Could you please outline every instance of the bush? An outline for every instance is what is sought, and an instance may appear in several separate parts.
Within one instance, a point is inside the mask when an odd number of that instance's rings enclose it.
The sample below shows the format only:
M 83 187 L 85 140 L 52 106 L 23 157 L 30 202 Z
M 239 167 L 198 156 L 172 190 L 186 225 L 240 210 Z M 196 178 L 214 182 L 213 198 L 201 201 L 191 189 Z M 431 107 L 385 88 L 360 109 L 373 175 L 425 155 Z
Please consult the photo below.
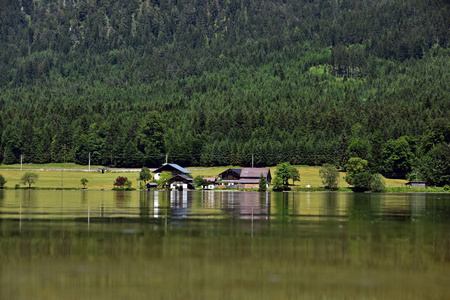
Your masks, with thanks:
M 132 185 L 132 182 L 130 180 L 126 180 L 124 184 L 127 189 L 130 189 Z
M 89 182 L 88 179 L 84 178 L 83 177 L 80 181 L 83 186 L 83 189 L 85 189 L 88 182 Z
M 373 192 L 382 192 L 386 191 L 385 182 L 385 181 L 381 174 L 374 174 L 371 179 L 370 186 L 370 190 Z
M 333 190 L 337 189 L 339 182 L 339 173 L 337 169 L 334 165 L 330 164 L 325 164 L 320 168 L 319 172 L 319 176 L 320 176 L 322 180 L 322 183 L 326 185 L 328 188 Z
M 373 175 L 368 172 L 362 172 L 355 175 L 354 174 L 353 181 L 354 191 L 359 192 L 370 190 L 371 186 L 372 176 Z
M 443 188 L 443 190 L 448 192 L 449 190 L 450 192 L 450 185 L 445 185 Z
M 7 182 L 4 177 L 4 176 L 0 174 L 0 188 L 2 189 L 6 183 Z
M 126 182 L 128 181 L 128 178 L 119 176 L 116 179 L 116 180 L 113 185 L 116 187 L 124 187 Z

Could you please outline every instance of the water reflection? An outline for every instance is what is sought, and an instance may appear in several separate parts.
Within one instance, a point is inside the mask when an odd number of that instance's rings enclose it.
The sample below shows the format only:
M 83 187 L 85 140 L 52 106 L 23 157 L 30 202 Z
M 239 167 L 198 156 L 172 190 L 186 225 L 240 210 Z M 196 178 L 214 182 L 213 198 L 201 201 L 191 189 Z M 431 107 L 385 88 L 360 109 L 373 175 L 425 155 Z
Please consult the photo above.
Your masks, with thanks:
M 411 221 L 426 220 L 450 220 L 450 194 L 370 194 L 322 192 L 318 193 L 270 193 L 227 191 L 222 192 L 212 191 L 131 191 L 52 191 L 30 190 L 0 190 L 0 218 L 18 219 L 19 214 L 29 219 L 39 218 L 44 219 L 76 219 L 105 220 L 109 218 L 136 219 L 147 221 L 158 219 L 207 219 L 274 220 L 289 222 L 293 220 L 316 221 L 355 221 L 364 220 L 368 221 L 383 220 Z
M 97 299 L 147 299 L 149 294 L 158 299 L 364 299 L 448 299 L 448 273 L 450 262 L 448 249 L 450 222 L 450 194 L 364 194 L 342 193 L 281 193 L 188 191 L 180 192 L 148 192 L 4 190 L 0 192 L 0 299 L 79 299 L 87 296 Z

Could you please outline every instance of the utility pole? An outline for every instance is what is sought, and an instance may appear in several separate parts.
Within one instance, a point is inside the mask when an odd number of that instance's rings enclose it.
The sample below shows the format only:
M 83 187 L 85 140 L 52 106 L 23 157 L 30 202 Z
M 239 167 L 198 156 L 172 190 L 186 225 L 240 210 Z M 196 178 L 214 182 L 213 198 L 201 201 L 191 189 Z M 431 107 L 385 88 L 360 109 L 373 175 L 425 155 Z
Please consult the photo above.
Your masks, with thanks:
M 252 154 L 252 168 L 254 168 L 254 154 Z
M 23 170 L 23 154 L 21 154 L 21 170 Z
M 89 172 L 91 169 L 90 167 L 91 163 L 91 154 L 89 151 Z
M 169 163 L 168 162 L 168 154 L 166 154 L 166 163 L 165 164 Z

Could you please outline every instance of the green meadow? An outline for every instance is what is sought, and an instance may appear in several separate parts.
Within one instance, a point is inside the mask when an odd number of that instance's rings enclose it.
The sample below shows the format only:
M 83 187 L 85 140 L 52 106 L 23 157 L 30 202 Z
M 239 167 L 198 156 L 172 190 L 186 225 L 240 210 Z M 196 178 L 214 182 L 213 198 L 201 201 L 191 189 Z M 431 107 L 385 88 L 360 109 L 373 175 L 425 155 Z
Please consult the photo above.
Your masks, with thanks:
M 4 165 L 0 166 L 0 173 L 4 176 L 7 181 L 5 188 L 14 188 L 18 183 L 22 188 L 26 186 L 20 182 L 22 177 L 25 172 L 33 172 L 38 173 L 39 177 L 36 183 L 31 186 L 35 188 L 54 189 L 81 189 L 82 187 L 80 180 L 84 178 L 88 179 L 87 189 L 92 190 L 112 189 L 115 179 L 119 176 L 127 177 L 133 183 L 131 187 L 138 188 L 138 179 L 139 169 L 131 169 L 128 171 L 116 171 L 113 169 L 102 174 L 98 169 L 101 166 L 91 166 L 91 171 L 88 171 L 88 166 L 78 165 L 70 163 L 64 164 L 46 164 L 40 165 L 36 164 L 30 165 L 23 165 L 22 171 L 20 164 L 14 165 Z M 323 184 L 319 175 L 319 166 L 296 166 L 299 170 L 301 178 L 293 184 L 293 188 L 305 188 L 308 186 L 312 188 L 322 187 Z M 212 177 L 217 175 L 229 168 L 241 168 L 237 166 L 226 166 L 222 167 L 191 167 L 186 169 L 191 171 L 193 176 Z M 397 188 L 392 191 L 397 191 L 402 192 L 409 191 L 409 188 L 404 188 L 407 181 L 399 179 L 389 179 L 385 178 L 387 188 Z M 341 172 L 339 187 L 344 188 L 349 186 L 344 180 L 345 172 Z M 270 167 L 272 178 L 275 176 L 276 166 Z

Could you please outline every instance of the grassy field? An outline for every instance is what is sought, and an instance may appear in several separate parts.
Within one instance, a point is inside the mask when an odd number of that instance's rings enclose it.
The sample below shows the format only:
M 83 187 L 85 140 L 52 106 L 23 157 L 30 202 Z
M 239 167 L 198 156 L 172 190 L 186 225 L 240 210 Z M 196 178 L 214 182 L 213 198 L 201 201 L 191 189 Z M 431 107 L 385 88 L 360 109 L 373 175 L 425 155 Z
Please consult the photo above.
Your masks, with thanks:
M 0 165 L 0 170 L 3 169 L 15 169 L 20 170 L 23 166 L 23 169 L 88 169 L 89 167 L 88 165 L 84 166 L 82 165 L 78 165 L 74 163 L 51 163 L 47 164 L 23 164 L 21 167 L 21 164 Z M 91 170 L 96 170 L 102 166 L 95 165 L 91 165 Z
M 319 175 L 320 166 L 295 166 L 299 169 L 300 175 L 300 181 L 295 183 L 294 187 L 305 187 L 309 185 L 311 187 L 321 187 L 324 185 Z M 199 175 L 203 177 L 209 177 L 216 176 L 229 168 L 241 168 L 237 166 L 225 166 L 227 167 L 196 168 L 187 168 L 191 171 L 194 178 Z M 386 183 L 386 187 L 404 187 L 407 180 L 395 179 L 389 179 L 385 178 Z M 345 172 L 340 172 L 340 180 L 339 187 L 348 187 L 348 183 L 344 180 Z M 270 167 L 272 178 L 275 176 L 276 166 Z
M 133 182 L 132 187 L 137 188 L 138 182 L 137 183 L 138 171 L 128 172 L 106 172 L 103 174 L 96 171 L 99 166 L 91 166 L 92 172 L 87 172 L 88 167 L 67 163 L 64 164 L 24 165 L 24 170 L 20 170 L 20 164 L 16 165 L 0 166 L 0 173 L 7 179 L 6 187 L 13 188 L 17 183 L 24 187 L 19 181 L 27 169 L 36 169 L 39 171 L 31 171 L 38 174 L 39 178 L 33 187 L 40 188 L 72 188 L 77 189 L 82 188 L 80 181 L 83 177 L 89 180 L 87 185 L 87 189 L 99 190 L 104 189 L 111 189 L 115 180 L 118 176 L 126 177 Z M 319 176 L 319 171 L 320 167 L 298 166 L 301 178 L 300 182 L 295 182 L 295 187 L 303 188 L 309 185 L 311 187 L 321 187 L 323 184 Z M 208 168 L 202 167 L 192 167 L 187 169 L 191 171 L 194 178 L 197 176 L 208 177 L 216 176 L 229 168 L 235 167 L 240 168 L 236 166 L 227 166 L 225 167 L 212 167 Z M 407 180 L 390 179 L 386 179 L 386 187 L 403 187 Z M 343 178 L 346 173 L 340 172 L 340 182 L 339 187 L 347 187 L 348 185 Z M 271 173 L 273 179 L 275 173 L 276 167 L 270 167 Z M 67 171 L 44 170 L 46 169 L 74 169 Z

